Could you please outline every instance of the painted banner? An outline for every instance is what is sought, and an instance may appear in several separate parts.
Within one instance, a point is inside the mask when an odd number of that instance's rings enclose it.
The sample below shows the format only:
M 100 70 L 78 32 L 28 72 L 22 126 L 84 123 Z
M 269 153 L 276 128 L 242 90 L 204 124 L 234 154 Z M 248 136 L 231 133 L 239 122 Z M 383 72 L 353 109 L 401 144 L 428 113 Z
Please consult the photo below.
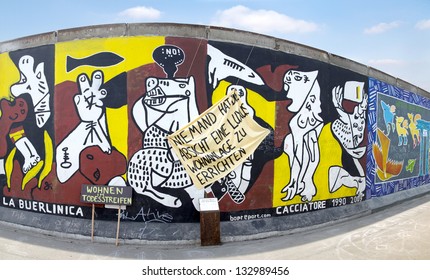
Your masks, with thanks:
M 231 90 L 227 95 L 186 126 L 167 137 L 170 144 L 191 178 L 195 186 L 200 189 L 226 176 L 253 154 L 255 150 L 266 136 L 270 133 L 268 130 L 263 128 L 255 122 L 246 106 L 241 100 L 236 90 Z

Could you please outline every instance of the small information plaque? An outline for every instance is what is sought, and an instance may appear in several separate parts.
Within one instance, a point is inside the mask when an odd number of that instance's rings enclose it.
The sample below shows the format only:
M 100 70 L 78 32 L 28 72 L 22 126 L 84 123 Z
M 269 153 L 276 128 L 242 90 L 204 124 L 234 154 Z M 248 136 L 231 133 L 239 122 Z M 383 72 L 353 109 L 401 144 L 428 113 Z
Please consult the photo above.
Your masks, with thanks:
M 217 198 L 203 198 L 199 199 L 200 210 L 201 212 L 212 211 L 219 211 L 219 207 Z
M 220 214 L 218 200 L 217 198 L 199 198 L 200 214 L 200 225 L 201 245 L 203 246 L 220 245 Z

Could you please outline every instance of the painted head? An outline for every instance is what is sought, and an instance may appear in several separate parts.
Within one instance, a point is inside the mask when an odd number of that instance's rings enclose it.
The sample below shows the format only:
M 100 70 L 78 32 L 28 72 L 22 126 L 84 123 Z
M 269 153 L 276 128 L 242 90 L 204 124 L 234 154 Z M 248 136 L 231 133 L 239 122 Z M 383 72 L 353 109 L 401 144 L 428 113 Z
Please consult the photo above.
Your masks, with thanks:
M 292 101 L 288 108 L 292 112 L 297 112 L 301 109 L 307 98 L 310 93 L 314 87 L 318 73 L 318 71 L 305 72 L 301 71 L 293 70 L 289 70 L 284 76 L 284 89 L 287 94 L 287 98 L 291 99 Z
M 3 121 L 11 123 L 15 123 L 24 121 L 26 119 L 28 111 L 28 105 L 24 98 L 19 97 L 11 101 L 6 100 L 8 99 L 2 99 L 0 102 L 0 112 L 1 110 L 0 119 Z
M 167 79 L 151 77 L 147 78 L 146 83 L 147 90 L 143 101 L 145 109 L 147 113 L 147 117 L 150 124 L 157 123 L 158 126 L 167 130 L 168 131 L 175 131 L 176 129 L 171 130 L 173 126 L 181 127 L 187 124 L 191 119 L 191 112 L 196 111 L 195 96 L 195 84 L 193 76 L 187 78 Z

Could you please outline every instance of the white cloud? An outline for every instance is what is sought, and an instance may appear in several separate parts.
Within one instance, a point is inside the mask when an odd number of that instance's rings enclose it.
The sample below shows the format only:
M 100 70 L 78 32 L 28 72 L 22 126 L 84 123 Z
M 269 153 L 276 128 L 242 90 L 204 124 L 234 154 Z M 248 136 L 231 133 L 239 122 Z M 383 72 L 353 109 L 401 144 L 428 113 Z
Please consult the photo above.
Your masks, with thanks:
M 119 13 L 120 18 L 125 18 L 133 20 L 143 20 L 147 19 L 152 20 L 157 19 L 161 16 L 161 12 L 158 10 L 151 7 L 137 6 L 139 7 L 135 7 L 127 9 Z
M 430 29 L 430 20 L 423 20 L 419 22 L 418 22 L 415 27 L 418 29 L 424 30 L 425 29 Z
M 303 20 L 295 19 L 283 14 L 270 10 L 252 10 L 244 6 L 239 5 L 229 9 L 218 11 L 215 17 L 210 24 L 220 26 L 241 29 L 261 33 L 303 33 L 316 31 L 319 27 L 315 23 Z
M 388 23 L 380 23 L 376 25 L 366 29 L 364 31 L 365 34 L 378 34 L 383 33 L 389 30 L 396 28 L 400 26 L 400 22 L 396 21 Z

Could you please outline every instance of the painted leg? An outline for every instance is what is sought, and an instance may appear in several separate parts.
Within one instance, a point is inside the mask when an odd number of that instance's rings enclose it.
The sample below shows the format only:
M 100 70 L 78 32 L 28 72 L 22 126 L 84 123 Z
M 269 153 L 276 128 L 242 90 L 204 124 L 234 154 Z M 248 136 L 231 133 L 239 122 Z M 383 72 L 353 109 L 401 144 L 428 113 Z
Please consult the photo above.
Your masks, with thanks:
M 284 151 L 288 156 L 289 160 L 290 172 L 290 180 L 288 184 L 281 190 L 281 193 L 286 193 L 285 197 L 281 200 L 286 201 L 291 200 L 297 193 L 297 187 L 298 177 L 300 170 L 300 166 L 297 158 L 294 152 L 294 146 L 293 139 L 291 134 L 290 134 L 285 137 L 283 147 L 284 145 Z
M 300 171 L 300 167 L 297 159 L 293 159 L 293 164 L 290 171 L 290 181 L 280 192 L 285 193 L 285 197 L 281 200 L 286 201 L 290 200 L 297 194 L 298 184 L 298 176 Z
M 316 194 L 316 187 L 313 181 L 313 177 L 319 162 L 320 155 L 319 150 L 316 131 L 310 131 L 305 137 L 302 161 L 302 166 L 299 175 L 299 183 L 298 192 L 302 197 L 302 201 L 306 202 L 308 201 L 312 201 L 313 196 Z
M 20 151 L 24 158 L 24 163 L 22 167 L 22 170 L 24 174 L 25 174 L 41 160 L 40 157 L 37 152 L 33 145 L 29 140 L 27 137 L 23 137 L 16 142 L 15 141 L 15 145 L 19 151 Z
M 341 167 L 337 166 L 332 166 L 329 170 L 329 188 L 331 193 L 337 191 L 340 187 L 344 186 L 350 188 L 356 188 L 356 194 L 362 194 L 365 189 L 365 178 L 358 176 L 351 176 L 346 170 Z

